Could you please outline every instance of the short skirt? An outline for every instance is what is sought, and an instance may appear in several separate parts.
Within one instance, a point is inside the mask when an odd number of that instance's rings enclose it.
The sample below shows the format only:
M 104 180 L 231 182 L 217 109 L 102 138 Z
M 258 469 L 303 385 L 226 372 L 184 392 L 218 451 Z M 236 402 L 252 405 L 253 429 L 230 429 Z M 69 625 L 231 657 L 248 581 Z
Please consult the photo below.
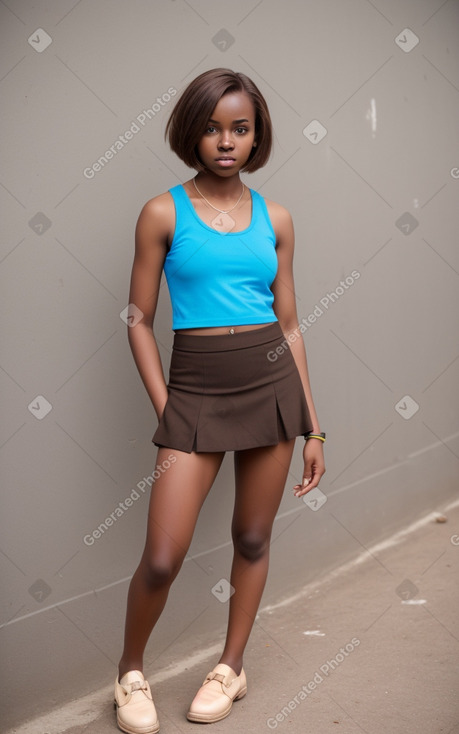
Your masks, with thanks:
M 207 452 L 238 451 L 257 447 L 274 445 L 312 430 L 312 424 L 300 376 L 288 343 L 277 321 L 272 324 L 252 330 L 220 335 L 194 335 L 175 333 L 168 382 L 168 399 L 153 439 L 155 445 L 188 452 Z

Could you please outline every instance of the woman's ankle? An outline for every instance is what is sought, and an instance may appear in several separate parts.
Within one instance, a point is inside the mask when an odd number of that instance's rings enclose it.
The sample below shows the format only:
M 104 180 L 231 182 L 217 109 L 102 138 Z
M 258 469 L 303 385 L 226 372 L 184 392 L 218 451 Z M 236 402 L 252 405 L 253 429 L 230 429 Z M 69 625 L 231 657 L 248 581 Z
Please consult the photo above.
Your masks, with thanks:
M 120 682 L 122 677 L 127 673 L 131 671 L 140 671 L 143 675 L 143 662 L 127 661 L 121 660 L 118 667 L 118 682 Z
M 222 655 L 219 661 L 218 660 L 219 664 L 226 664 L 239 676 L 241 672 L 243 666 L 243 662 L 242 658 L 234 658 L 228 655 L 222 654 Z

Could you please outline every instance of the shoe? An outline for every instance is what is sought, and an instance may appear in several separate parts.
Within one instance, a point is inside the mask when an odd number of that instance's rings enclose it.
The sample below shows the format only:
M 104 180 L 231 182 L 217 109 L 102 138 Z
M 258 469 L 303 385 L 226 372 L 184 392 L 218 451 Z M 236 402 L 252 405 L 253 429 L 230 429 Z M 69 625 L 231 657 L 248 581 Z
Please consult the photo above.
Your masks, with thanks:
M 192 702 L 187 715 L 188 720 L 196 722 L 209 723 L 214 723 L 228 716 L 231 710 L 233 701 L 242 698 L 247 692 L 247 684 L 245 672 L 242 668 L 239 677 L 228 665 L 219 663 L 207 676 Z
M 117 711 L 117 722 L 120 729 L 128 734 L 156 734 L 159 730 L 159 723 L 149 684 L 141 672 L 136 670 L 126 673 L 118 682 L 118 676 L 115 682 L 115 707 Z

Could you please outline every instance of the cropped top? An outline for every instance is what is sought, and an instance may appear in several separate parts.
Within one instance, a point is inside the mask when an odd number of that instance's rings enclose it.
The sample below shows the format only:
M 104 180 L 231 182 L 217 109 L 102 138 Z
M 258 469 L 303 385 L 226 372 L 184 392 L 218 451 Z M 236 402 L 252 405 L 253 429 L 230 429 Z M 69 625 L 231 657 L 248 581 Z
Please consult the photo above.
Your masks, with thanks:
M 272 308 L 274 296 L 270 288 L 277 272 L 276 238 L 263 197 L 250 188 L 252 200 L 252 216 L 249 228 L 236 232 L 222 232 L 206 224 L 197 214 L 183 186 L 179 184 L 169 190 L 175 203 L 176 221 L 174 236 L 165 260 L 164 270 L 170 294 L 173 317 L 173 329 L 270 323 L 278 320 Z

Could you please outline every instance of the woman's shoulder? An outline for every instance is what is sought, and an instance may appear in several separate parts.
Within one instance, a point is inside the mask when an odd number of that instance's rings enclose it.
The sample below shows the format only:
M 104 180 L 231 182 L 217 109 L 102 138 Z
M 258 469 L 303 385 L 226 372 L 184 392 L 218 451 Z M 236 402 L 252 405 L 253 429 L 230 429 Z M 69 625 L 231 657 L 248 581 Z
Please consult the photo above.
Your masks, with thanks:
M 173 198 L 170 192 L 167 191 L 158 195 L 157 195 L 146 201 L 141 210 L 139 219 L 149 222 L 154 223 L 168 227 L 170 225 L 175 223 L 175 210 Z
M 146 201 L 141 210 L 138 218 L 136 230 L 140 235 L 144 235 L 148 241 L 153 241 L 161 242 L 168 246 L 172 240 L 173 235 L 175 228 L 175 210 L 173 198 L 169 191 L 168 191 L 151 198 Z
M 172 211 L 173 211 L 174 207 L 173 199 L 170 191 L 166 191 L 147 200 L 143 206 L 141 211 L 147 215 L 156 217 L 166 215 Z
M 272 225 L 276 233 L 280 232 L 292 226 L 292 218 L 290 213 L 287 208 L 280 204 L 271 200 L 264 198 L 264 199 Z

